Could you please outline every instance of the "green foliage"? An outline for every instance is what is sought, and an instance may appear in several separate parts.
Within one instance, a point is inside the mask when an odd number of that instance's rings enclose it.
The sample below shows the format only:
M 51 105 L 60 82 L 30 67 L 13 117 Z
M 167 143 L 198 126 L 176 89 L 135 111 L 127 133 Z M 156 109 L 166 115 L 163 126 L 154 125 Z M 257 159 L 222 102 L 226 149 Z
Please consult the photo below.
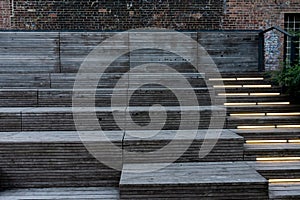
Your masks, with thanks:
M 269 74 L 270 75 L 270 79 L 272 83 L 283 87 L 284 92 L 288 93 L 289 94 L 294 97 L 297 97 L 298 100 L 300 96 L 300 66 L 299 64 L 292 67 L 286 67 L 279 71 L 274 71 Z

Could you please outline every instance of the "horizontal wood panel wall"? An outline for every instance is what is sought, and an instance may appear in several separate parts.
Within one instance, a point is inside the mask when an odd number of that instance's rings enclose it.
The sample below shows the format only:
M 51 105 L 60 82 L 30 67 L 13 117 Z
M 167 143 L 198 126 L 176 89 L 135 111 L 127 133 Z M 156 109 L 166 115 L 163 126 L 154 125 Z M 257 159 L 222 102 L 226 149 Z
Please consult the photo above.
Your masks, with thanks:
M 85 57 L 98 45 L 105 40 L 116 33 L 110 32 L 0 32 L 0 73 L 76 73 Z M 258 32 L 252 31 L 201 31 L 199 32 L 190 32 L 185 34 L 191 36 L 191 38 L 199 42 L 209 53 L 219 68 L 221 72 L 254 71 L 258 71 Z M 129 67 L 133 67 L 136 65 L 143 64 L 147 61 L 156 62 L 167 61 L 166 64 L 172 66 L 181 71 L 179 66 L 183 66 L 182 68 L 189 67 L 183 60 L 175 57 L 171 54 L 157 50 L 146 51 L 147 45 L 145 44 L 140 51 L 136 51 L 118 58 L 112 65 L 113 72 L 123 72 L 127 71 Z M 134 37 L 129 37 L 129 44 L 134 41 Z M 180 43 L 183 44 L 183 41 L 174 41 L 174 44 Z M 117 47 L 124 44 L 116 44 Z M 186 50 L 198 50 L 192 48 Z

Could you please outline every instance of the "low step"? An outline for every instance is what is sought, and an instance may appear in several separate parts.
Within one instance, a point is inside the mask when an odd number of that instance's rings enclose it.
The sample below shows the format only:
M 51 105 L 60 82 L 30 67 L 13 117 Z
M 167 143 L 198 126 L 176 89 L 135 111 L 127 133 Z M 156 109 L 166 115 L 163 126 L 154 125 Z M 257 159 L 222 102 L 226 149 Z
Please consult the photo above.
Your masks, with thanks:
M 275 184 L 270 184 L 269 187 L 269 196 L 271 200 L 284 200 L 282 199 L 290 200 L 294 199 L 295 200 L 300 199 L 300 183 L 279 183 Z
M 229 113 L 267 113 L 265 112 L 273 113 L 277 113 L 292 112 L 296 112 L 300 110 L 300 106 L 298 105 L 247 105 L 243 106 L 226 106 L 226 110 L 227 109 Z
M 240 130 L 236 129 L 232 131 L 234 132 L 241 136 L 245 138 L 245 140 L 300 140 L 300 129 L 298 128 L 291 128 L 287 129 L 277 129 L 257 130 Z
M 244 147 L 244 159 L 247 160 L 255 160 L 258 158 L 265 158 L 282 157 L 299 157 L 300 153 L 300 145 L 297 143 L 272 143 L 270 144 L 245 144 Z
M 19 74 L 11 73 L 4 74 L 0 73 L 0 88 L 33 88 L 31 89 L 40 88 L 48 88 L 73 89 L 75 81 L 77 77 L 77 73 L 23 73 Z M 97 88 L 115 88 L 116 84 L 122 77 L 125 78 L 127 84 L 123 86 L 125 87 L 129 86 L 134 87 L 139 83 L 147 84 L 150 83 L 155 84 L 159 80 L 169 84 L 174 85 L 178 84 L 178 80 L 173 77 L 179 74 L 165 73 L 153 73 L 137 74 L 131 73 L 129 78 L 129 75 L 124 75 L 124 73 L 108 73 L 110 72 L 102 74 L 98 73 L 91 73 L 81 74 L 80 79 L 80 88 L 86 88 L 90 89 L 92 87 L 91 83 L 97 81 L 98 83 Z M 204 78 L 205 74 L 195 73 L 179 73 L 194 87 L 206 87 L 206 83 Z
M 78 187 L 117 186 L 120 178 L 120 172 L 114 169 L 108 167 L 93 157 L 87 150 L 83 144 L 77 132 L 63 132 L 58 131 L 54 132 L 1 132 L 0 137 L 0 167 L 1 171 L 0 180 L 0 188 L 29 188 L 62 187 Z M 97 132 L 83 132 L 94 139 L 88 143 L 94 147 L 98 151 L 103 153 L 101 159 L 114 160 L 116 165 L 122 165 L 122 147 L 123 132 L 106 132 L 105 135 L 108 138 L 100 137 Z M 114 150 L 110 148 L 111 142 L 115 145 L 119 146 L 120 150 Z
M 157 131 L 126 131 L 124 142 L 124 152 L 123 154 L 125 163 L 143 163 L 178 162 L 202 162 L 207 161 L 211 162 L 230 161 L 234 161 L 243 160 L 243 148 L 244 142 L 243 138 L 228 130 L 214 130 L 198 130 L 193 131 L 189 130 L 179 131 L 160 131 L 158 134 Z M 205 152 L 209 153 L 202 155 L 206 157 L 200 157 L 200 148 L 203 148 L 201 153 Z
M 0 200 L 38 200 L 45 199 L 43 200 L 49 199 L 64 200 L 68 199 L 69 200 L 73 199 L 76 200 L 93 200 L 97 199 L 102 200 L 100 199 L 106 200 L 110 199 L 111 200 L 119 200 L 119 192 L 118 188 L 108 187 L 66 187 L 62 188 L 54 188 L 32 189 L 18 189 L 8 190 L 0 193 Z
M 150 130 L 144 127 L 151 122 L 154 130 L 177 130 L 183 122 L 187 128 L 195 129 L 194 127 L 198 125 L 198 129 L 207 129 L 209 126 L 217 128 L 223 128 L 221 127 L 215 127 L 215 124 L 210 124 L 211 121 L 212 111 L 215 117 L 213 121 L 220 121 L 220 125 L 225 120 L 221 113 L 226 113 L 222 107 L 214 106 L 192 106 L 182 107 L 176 106 L 174 107 L 156 107 L 152 108 L 148 107 L 96 107 L 95 109 L 99 123 L 91 123 L 94 119 L 94 115 L 90 115 L 95 111 L 91 108 L 54 107 L 47 107 L 31 108 L 27 107 L 11 108 L 0 108 L 0 119 L 1 131 L 10 131 L 14 132 L 21 131 L 69 131 L 76 130 L 73 118 L 73 111 L 82 118 L 81 123 L 85 120 L 84 124 L 80 124 L 87 130 L 99 130 L 99 124 L 100 124 L 103 131 L 118 130 L 125 127 L 125 123 L 133 121 L 142 130 Z M 130 125 L 127 125 L 127 130 L 132 130 Z M 126 113 L 130 113 L 131 116 L 126 116 Z M 196 116 L 200 117 L 200 123 Z M 118 121 L 115 120 L 117 115 Z M 185 116 L 184 120 L 181 116 Z M 137 130 L 134 127 L 133 130 Z M 151 115 L 151 120 L 149 115 Z
M 286 102 L 289 102 L 289 100 L 288 96 L 284 95 L 279 95 L 281 96 L 237 96 L 239 97 L 233 96 L 227 96 L 227 103 L 260 103 L 258 104 L 267 103 Z M 222 97 L 216 97 L 217 99 L 220 98 L 224 98 Z
M 296 161 L 263 161 L 249 162 L 249 165 L 253 166 L 259 173 L 267 179 L 291 179 L 300 178 L 300 160 Z
M 166 88 L 146 88 L 144 87 L 137 90 L 128 90 L 127 88 L 121 89 L 98 89 L 95 91 L 87 89 L 76 90 L 70 89 L 0 89 L 0 107 L 23 107 L 27 106 L 36 107 L 45 107 L 49 106 L 62 107 L 60 106 L 68 107 L 72 107 L 72 96 L 76 97 L 78 102 L 81 98 L 84 103 L 86 98 L 95 98 L 95 105 L 98 107 L 106 107 L 111 106 L 111 101 L 113 94 L 115 98 L 119 98 L 125 100 L 118 103 L 122 106 L 128 105 L 126 101 L 129 95 L 127 94 L 132 94 L 130 97 L 130 106 L 150 106 L 156 104 L 160 104 L 164 106 L 178 106 L 181 104 L 186 105 L 195 100 L 188 96 L 191 92 L 197 96 L 198 104 L 201 106 L 211 105 L 211 100 L 208 88 L 174 88 L 170 90 Z M 175 94 L 181 95 L 178 100 Z
M 259 93 L 281 93 L 281 88 L 277 87 L 254 87 L 250 86 L 238 87 L 234 88 L 234 86 L 230 86 L 229 85 L 225 86 L 219 86 L 221 87 L 226 87 L 225 89 L 226 93 L 232 94 L 239 93 L 248 93 L 252 94 Z M 221 92 L 217 90 L 219 88 L 217 88 L 218 86 L 214 86 L 216 90 L 216 94 L 218 94 Z M 240 95 L 243 96 L 245 95 Z
M 242 129 L 249 129 L 248 125 L 249 126 L 275 126 L 279 127 L 287 125 L 299 125 L 300 123 L 300 116 L 253 116 L 251 117 L 228 117 L 227 122 L 227 128 L 230 129 L 237 129 L 235 128 Z
M 164 168 L 165 164 L 125 164 L 122 172 L 120 184 L 120 199 L 197 199 L 268 199 L 268 184 L 267 180 L 257 173 L 254 169 L 244 162 L 216 162 L 212 163 L 173 163 Z

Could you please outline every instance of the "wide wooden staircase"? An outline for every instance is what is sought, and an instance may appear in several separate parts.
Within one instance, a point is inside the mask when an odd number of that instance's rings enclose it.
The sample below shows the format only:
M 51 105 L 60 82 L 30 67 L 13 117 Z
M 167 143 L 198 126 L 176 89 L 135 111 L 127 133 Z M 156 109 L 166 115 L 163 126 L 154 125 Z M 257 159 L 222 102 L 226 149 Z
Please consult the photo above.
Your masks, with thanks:
M 256 52 L 257 32 L 236 32 L 220 33 L 216 32 L 186 33 L 206 47 L 222 71 L 222 78 L 195 70 L 188 62 L 169 52 L 163 52 L 144 49 L 124 55 L 117 59 L 101 77 L 96 88 L 95 101 L 95 115 L 105 137 L 99 137 L 99 127 L 91 126 L 87 116 L 85 130 L 78 133 L 74 120 L 72 98 L 86 98 L 94 95 L 88 82 L 96 76 L 92 74 L 85 74 L 87 82 L 79 89 L 73 88 L 79 66 L 88 53 L 97 45 L 115 33 L 23 32 L 0 32 L 0 39 L 0 73 L 0 200 L 29 199 L 300 199 L 300 106 L 283 94 L 280 88 L 270 85 L 262 73 L 255 72 L 251 63 L 256 57 L 227 62 L 231 54 L 224 52 L 229 47 L 234 56 L 241 51 L 240 45 L 249 47 L 245 53 Z M 154 83 L 135 88 L 141 77 L 152 79 L 158 75 L 150 72 L 132 74 L 129 83 L 118 89 L 119 98 L 127 98 L 131 92 L 129 104 L 112 107 L 111 100 L 117 83 L 128 70 L 142 64 L 155 61 L 159 57 L 165 57 L 159 62 L 171 66 L 183 75 L 193 88 L 175 88 L 176 92 L 183 93 L 187 90 L 194 90 L 199 105 L 180 106 L 181 101 L 189 102 L 189 97 L 179 101 L 169 88 Z M 220 113 L 214 120 L 222 120 L 224 112 L 224 126 L 212 130 L 211 117 L 214 113 Z M 200 120 L 196 117 L 186 122 L 191 125 L 179 131 L 181 120 L 185 113 L 192 117 L 200 114 Z M 200 147 L 208 147 L 214 140 L 215 144 L 205 157 L 199 157 Z M 175 82 L 173 73 L 163 73 L 158 76 L 168 82 Z M 89 142 L 88 148 L 82 140 L 83 135 L 96 139 Z M 78 110 L 79 115 L 85 117 L 90 108 Z M 153 123 L 159 130 L 147 129 L 148 123 Z M 228 100 L 220 105 L 211 100 L 224 99 Z M 128 126 L 131 120 L 140 127 Z M 116 123 L 115 116 L 119 116 L 122 122 Z M 177 44 L 184 46 L 184 42 L 172 41 Z M 225 46 L 216 46 L 221 40 Z M 247 66 L 249 71 L 240 72 Z M 160 151 L 167 146 L 171 147 L 165 151 Z M 198 129 L 190 128 L 196 124 Z M 233 71 L 235 65 L 239 70 Z M 101 159 L 96 155 L 101 153 Z M 158 104 L 163 106 L 152 107 Z

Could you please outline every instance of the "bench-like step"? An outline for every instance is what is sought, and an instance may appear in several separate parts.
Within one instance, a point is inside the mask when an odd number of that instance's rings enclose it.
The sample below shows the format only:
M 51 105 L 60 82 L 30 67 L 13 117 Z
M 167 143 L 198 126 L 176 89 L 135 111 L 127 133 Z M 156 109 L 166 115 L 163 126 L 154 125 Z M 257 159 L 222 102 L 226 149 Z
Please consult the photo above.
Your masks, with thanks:
M 75 81 L 77 77 L 77 73 L 23 73 L 19 74 L 11 73 L 6 73 L 4 74 L 0 73 L 0 88 L 48 88 L 73 89 Z M 134 87 L 141 83 L 146 84 L 156 84 L 159 80 L 170 85 L 174 85 L 174 86 L 178 84 L 178 80 L 174 79 L 174 76 L 178 78 L 178 74 L 166 73 L 158 73 L 134 74 L 126 75 L 120 72 L 111 73 L 107 72 L 103 74 L 97 73 L 89 73 L 81 74 L 79 79 L 76 81 L 80 80 L 80 88 L 94 88 L 95 86 L 90 84 L 96 81 L 98 82 L 97 87 L 100 88 L 114 88 L 119 80 L 123 77 L 127 84 L 123 86 L 126 87 L 130 86 Z M 206 75 L 199 73 L 180 73 L 193 87 L 206 87 L 206 83 L 204 77 Z M 118 87 L 123 87 L 119 85 L 118 85 Z
M 79 122 L 83 123 L 83 119 L 87 121 L 80 125 L 85 126 L 86 130 L 99 130 L 99 124 L 97 123 L 91 124 L 89 120 L 94 120 L 91 115 L 94 111 L 94 109 L 88 108 L 79 109 L 68 107 L 57 107 L 21 108 L 0 108 L 0 119 L 1 131 L 53 131 L 57 130 L 62 131 L 68 131 L 75 130 L 75 126 L 73 118 L 73 111 L 75 111 L 77 116 L 81 116 L 82 120 Z M 211 125 L 212 127 L 216 124 L 211 124 L 211 112 L 215 114 L 214 122 L 224 120 L 224 116 L 221 115 L 224 111 L 223 107 L 213 106 L 192 106 L 182 107 L 177 106 L 173 107 L 157 107 L 151 110 L 151 114 L 153 122 L 152 126 L 154 130 L 156 126 L 165 130 L 177 130 L 182 122 L 181 116 L 185 114 L 185 126 L 193 128 L 193 126 L 197 128 L 197 123 L 199 129 L 206 129 Z M 109 107 L 95 107 L 97 117 L 102 129 L 105 130 L 120 130 L 120 126 L 124 128 L 126 123 L 130 120 L 133 121 L 140 126 L 142 131 L 144 126 L 150 123 L 149 107 L 117 107 L 113 108 Z M 126 116 L 126 110 L 127 109 L 131 116 Z M 118 117 L 119 123 L 116 122 L 114 115 Z M 131 126 L 127 125 L 127 130 L 131 130 Z M 198 121 L 196 116 L 200 116 L 200 122 Z M 223 127 L 214 127 L 218 129 Z
M 77 90 L 69 89 L 0 89 L 0 107 L 23 107 L 27 106 L 36 107 L 45 107 L 49 106 L 62 107 L 72 107 L 72 97 L 76 97 L 78 102 L 81 98 L 84 103 L 85 99 L 95 97 L 95 105 L 98 107 L 107 107 L 111 106 L 111 101 L 113 94 L 115 98 L 121 98 L 126 101 L 130 93 L 130 106 L 150 106 L 156 104 L 160 104 L 164 106 L 178 106 L 183 103 L 184 106 L 195 99 L 187 95 L 193 92 L 197 96 L 198 104 L 201 106 L 211 105 L 211 100 L 208 88 L 193 88 L 189 89 L 183 88 L 175 88 L 171 90 L 164 88 L 144 88 L 146 87 L 136 90 L 124 88 L 122 89 L 98 89 L 95 91 L 88 89 L 81 89 Z M 120 106 L 125 106 L 128 102 L 119 100 Z M 178 99 L 175 94 L 179 94 L 185 98 Z
M 268 185 L 267 180 L 260 175 L 250 166 L 243 162 L 217 162 L 213 163 L 175 163 L 163 168 L 164 164 L 125 164 L 123 168 L 120 184 L 120 195 L 121 199 L 205 199 L 268 199 Z
M 271 126 L 278 125 L 276 126 L 285 125 L 299 125 L 300 123 L 300 116 L 255 116 L 251 117 L 228 117 L 227 122 L 227 127 L 228 129 L 232 129 L 250 126 Z
M 247 105 L 245 106 L 228 106 L 226 107 L 229 113 L 274 113 L 291 112 L 297 112 L 297 110 L 300 110 L 300 106 L 298 105 Z
M 2 132 L 0 138 L 0 188 L 5 188 L 62 187 L 117 186 L 119 182 L 120 172 L 103 164 L 91 155 L 84 146 L 77 132 L 60 132 Z M 110 161 L 114 161 L 121 169 L 122 161 L 122 146 L 123 132 L 105 132 L 107 138 L 99 136 L 97 132 L 84 132 L 89 138 L 93 138 L 93 141 L 89 141 L 89 146 L 93 145 L 94 150 L 101 153 L 101 158 Z M 115 145 L 119 147 L 119 150 L 110 148 L 111 142 Z
M 270 144 L 245 144 L 244 147 L 245 152 L 244 153 L 244 159 L 247 160 L 255 160 L 256 158 L 273 157 L 299 157 L 300 153 L 300 146 L 299 144 L 289 143 L 272 143 Z
M 244 140 L 299 140 L 300 138 L 300 129 L 294 128 L 289 128 L 287 129 L 277 129 L 257 130 L 242 130 L 234 129 L 236 130 L 232 130 L 239 135 L 240 135 L 246 139 Z
M 207 161 L 211 162 L 230 161 L 234 161 L 243 160 L 243 146 L 244 142 L 243 138 L 228 130 L 199 130 L 191 131 L 185 130 L 187 131 L 160 131 L 158 134 L 157 131 L 126 131 L 124 142 L 124 152 L 123 154 L 125 163 L 147 163 L 172 162 L 202 162 Z M 206 152 L 205 148 L 211 148 L 211 151 L 204 157 L 200 157 L 199 152 L 203 144 L 203 148 L 201 153 Z
M 260 162 L 262 161 L 258 161 L 254 162 L 248 162 L 249 164 L 250 165 L 254 167 L 259 173 L 267 179 L 292 179 L 299 178 L 300 176 L 300 161 L 284 161 L 280 162 L 270 161 Z
M 269 196 L 271 200 L 290 200 L 294 199 L 295 200 L 300 199 L 300 183 L 288 183 L 282 184 L 270 184 L 269 187 Z
M 70 200 L 74 199 L 75 200 L 97 200 L 95 199 L 102 200 L 119 200 L 119 192 L 118 188 L 110 187 L 71 187 L 67 188 L 63 188 L 55 188 L 33 189 L 18 189 L 8 190 L 0 193 L 0 200 L 42 200 L 40 199 L 47 200 L 51 199 L 62 200 L 66 200 L 66 199 Z

